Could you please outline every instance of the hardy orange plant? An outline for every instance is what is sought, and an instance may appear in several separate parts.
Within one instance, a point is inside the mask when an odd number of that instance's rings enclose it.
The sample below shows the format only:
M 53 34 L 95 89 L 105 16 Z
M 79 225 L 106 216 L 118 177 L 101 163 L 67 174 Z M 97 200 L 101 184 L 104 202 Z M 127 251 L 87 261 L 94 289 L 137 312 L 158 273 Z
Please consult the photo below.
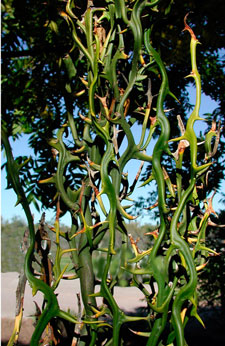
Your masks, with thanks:
M 209 167 L 213 171 L 212 160 L 218 140 L 219 129 L 214 122 L 211 129 L 205 136 L 204 143 L 199 143 L 193 126 L 200 120 L 199 113 L 201 97 L 201 81 L 196 62 L 196 49 L 199 42 L 187 22 L 187 15 L 184 21 L 184 29 L 190 36 L 190 78 L 194 79 L 196 90 L 196 101 L 195 106 L 185 125 L 180 115 L 172 125 L 164 105 L 168 98 L 173 98 L 175 108 L 177 100 L 170 89 L 166 68 L 151 38 L 154 23 L 152 14 L 157 10 L 159 0 L 145 0 L 127 1 L 123 0 L 89 1 L 82 13 L 74 0 L 59 3 L 58 13 L 72 38 L 73 44 L 68 53 L 58 64 L 67 72 L 67 121 L 57 129 L 56 137 L 49 139 L 47 146 L 54 152 L 55 172 L 38 184 L 51 184 L 57 203 L 55 224 L 50 231 L 55 234 L 56 252 L 53 267 L 48 261 L 50 242 L 45 250 L 41 245 L 43 240 L 49 241 L 47 230 L 39 228 L 36 233 L 27 197 L 23 189 L 20 176 L 20 165 L 14 160 L 6 129 L 3 125 L 2 139 L 7 158 L 8 179 L 25 211 L 30 233 L 30 243 L 25 260 L 25 273 L 34 294 L 40 290 L 44 296 L 44 304 L 30 343 L 32 346 L 44 344 L 43 335 L 46 330 L 49 345 L 63 344 L 62 335 L 56 331 L 55 320 L 69 321 L 75 331 L 70 343 L 74 345 L 123 345 L 126 341 L 120 328 L 132 322 L 132 331 L 135 327 L 134 322 L 143 321 L 146 329 L 136 329 L 133 333 L 145 337 L 146 345 L 185 345 L 184 328 L 190 316 L 194 316 L 203 324 L 197 312 L 197 290 L 198 274 L 205 266 L 208 256 L 215 252 L 205 246 L 205 233 L 210 214 L 214 211 L 212 207 L 212 198 L 204 201 L 203 209 L 201 213 L 203 191 L 206 186 Z M 151 165 L 151 175 L 142 185 L 148 189 L 148 184 L 154 180 L 157 185 L 157 195 L 155 206 L 158 210 L 160 224 L 157 231 L 147 235 L 152 241 L 151 247 L 146 250 L 139 249 L 134 239 L 127 236 L 126 221 L 136 219 L 129 211 L 130 205 L 125 205 L 123 201 L 129 201 L 140 175 L 140 170 L 134 181 L 130 181 L 129 174 L 124 174 L 124 167 L 132 160 L 137 160 L 141 166 L 146 162 Z M 59 307 L 55 290 L 65 275 L 67 267 L 62 268 L 61 262 L 64 254 L 70 252 L 75 272 L 69 278 L 80 281 L 81 295 L 84 308 L 81 319 Z M 131 276 L 130 285 L 135 286 L 142 292 L 146 300 L 147 312 L 146 316 L 130 316 L 120 309 L 114 297 L 114 288 L 127 271 Z M 60 210 L 62 203 L 65 210 L 71 214 L 71 231 L 65 234 L 60 228 Z M 93 256 L 97 251 L 103 256 L 105 263 L 100 280 L 96 280 L 93 267 Z M 74 82 L 82 80 L 83 87 L 76 91 L 76 97 L 83 98 L 83 108 L 78 112 L 73 102 Z M 116 275 L 110 276 L 111 261 L 120 252 L 120 268 Z M 35 252 L 40 254 L 42 275 L 38 276 L 33 267 Z M 177 127 L 181 137 L 171 137 L 171 126 Z M 64 250 L 60 244 L 63 237 L 68 243 L 68 248 Z M 133 258 L 127 257 L 127 248 L 132 250 Z M 102 297 L 102 305 L 97 304 L 96 297 Z M 51 27 L 57 32 L 56 23 L 52 22 Z M 75 63 L 72 58 L 75 53 L 79 61 Z M 140 139 L 134 134 L 140 128 Z M 81 75 L 79 69 L 79 63 L 83 66 Z M 166 166 L 166 161 L 170 166 L 170 172 Z M 102 241 L 108 245 L 102 248 Z M 148 155 L 151 147 L 152 155 Z M 99 287 L 96 293 L 96 283 Z

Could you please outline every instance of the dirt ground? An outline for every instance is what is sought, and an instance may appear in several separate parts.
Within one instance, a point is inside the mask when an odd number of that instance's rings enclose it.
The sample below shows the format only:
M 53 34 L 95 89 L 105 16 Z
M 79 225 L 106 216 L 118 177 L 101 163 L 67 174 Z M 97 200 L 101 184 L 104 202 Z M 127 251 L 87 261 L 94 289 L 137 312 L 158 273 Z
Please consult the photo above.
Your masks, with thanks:
M 191 319 L 188 323 L 185 330 L 185 335 L 189 346 L 225 346 L 225 316 L 221 313 L 220 308 L 205 308 L 200 311 L 200 315 L 206 327 L 205 330 L 195 318 Z M 1 273 L 1 345 L 6 345 L 11 335 L 14 325 L 15 303 L 15 295 L 18 279 L 18 273 Z M 34 297 L 32 296 L 31 289 L 27 283 L 25 294 L 24 315 L 21 331 L 19 338 L 19 345 L 29 345 L 29 341 L 34 330 L 33 323 L 33 316 L 35 309 L 34 300 L 41 306 L 42 296 L 40 292 Z M 144 311 L 146 304 L 141 293 L 138 289 L 133 287 L 125 288 L 115 287 L 115 298 L 119 306 L 125 311 L 134 314 L 141 310 Z M 79 282 L 77 281 L 62 281 L 57 290 L 60 307 L 66 311 L 71 305 L 74 300 L 74 308 L 73 312 L 76 313 L 76 293 L 80 292 Z M 130 346 L 135 345 L 142 346 L 146 345 L 146 339 L 142 337 L 137 339 L 128 329 L 125 331 L 128 339 L 126 346 Z

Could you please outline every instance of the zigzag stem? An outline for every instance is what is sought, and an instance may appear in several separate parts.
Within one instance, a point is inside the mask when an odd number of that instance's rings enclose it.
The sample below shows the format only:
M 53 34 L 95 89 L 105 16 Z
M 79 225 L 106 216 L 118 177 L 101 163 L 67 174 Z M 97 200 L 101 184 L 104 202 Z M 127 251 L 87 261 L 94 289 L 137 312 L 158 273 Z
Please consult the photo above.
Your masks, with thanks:
M 162 81 L 157 102 L 157 115 L 156 113 L 157 124 L 159 124 L 161 129 L 161 133 L 154 147 L 152 158 L 152 164 L 154 175 L 158 188 L 158 202 L 160 217 L 160 228 L 159 235 L 150 254 L 149 261 L 153 268 L 153 276 L 157 282 L 158 286 L 158 296 L 157 303 L 159 307 L 163 302 L 165 283 L 164 278 L 160 273 L 155 265 L 155 262 L 158 250 L 164 238 L 167 227 L 166 215 L 168 211 L 165 200 L 165 181 L 161 164 L 161 158 L 163 153 L 168 151 L 168 142 L 170 135 L 170 125 L 168 120 L 165 115 L 163 108 L 163 104 L 166 97 L 170 92 L 169 91 L 168 79 L 164 65 L 158 53 L 153 48 L 150 43 L 149 35 L 151 30 L 146 30 L 144 34 L 144 42 L 149 55 L 152 55 L 160 69 Z M 165 327 L 168 305 L 167 305 L 162 317 L 155 322 L 153 329 L 148 341 L 147 345 L 156 345 L 161 334 Z
M 196 175 L 196 173 L 203 172 L 211 165 L 211 163 L 207 163 L 200 166 L 197 165 L 197 138 L 195 133 L 194 128 L 195 121 L 200 120 L 205 120 L 199 117 L 199 112 L 201 101 L 201 79 L 197 68 L 196 57 L 196 48 L 199 43 L 192 29 L 188 26 L 186 22 L 187 14 L 184 20 L 185 26 L 184 31 L 188 30 L 191 36 L 190 46 L 191 60 L 192 70 L 191 74 L 186 77 L 191 77 L 195 80 L 196 88 L 196 100 L 194 109 L 187 122 L 186 131 L 181 137 L 171 140 L 172 141 L 188 140 L 190 146 L 191 170 L 191 175 L 190 179 L 192 180 Z
M 182 346 L 185 345 L 183 324 L 181 318 L 181 311 L 183 303 L 194 296 L 197 284 L 197 275 L 195 265 L 193 258 L 194 253 L 192 254 L 185 240 L 178 234 L 178 225 L 179 219 L 185 208 L 194 190 L 196 181 L 197 173 L 200 171 L 205 171 L 211 163 L 206 164 L 198 167 L 196 163 L 197 157 L 197 139 L 193 128 L 195 121 L 200 119 L 199 112 L 201 97 L 201 83 L 200 76 L 197 69 L 196 58 L 196 47 L 198 42 L 191 28 L 186 23 L 186 15 L 185 20 L 185 30 L 189 31 L 191 35 L 191 40 L 190 47 L 192 67 L 192 72 L 190 76 L 194 78 L 196 83 L 196 105 L 187 123 L 187 127 L 185 133 L 180 139 L 188 141 L 190 145 L 191 165 L 191 169 L 190 182 L 189 186 L 183 194 L 181 195 L 180 177 L 178 177 L 179 189 L 179 202 L 177 208 L 171 221 L 170 231 L 171 243 L 178 249 L 184 258 L 188 270 L 189 280 L 187 284 L 180 289 L 174 301 L 172 309 L 172 318 L 178 346 Z M 182 165 L 183 149 L 179 154 L 177 167 L 181 169 Z
M 177 295 L 174 301 L 172 310 L 173 322 L 174 327 L 176 335 L 177 342 L 179 346 L 183 346 L 185 344 L 184 339 L 184 334 L 181 317 L 181 309 L 184 302 L 192 297 L 196 288 L 197 282 L 197 275 L 193 258 L 188 245 L 187 244 L 184 239 L 182 239 L 178 232 L 178 223 L 181 213 L 182 213 L 195 186 L 195 180 L 194 177 L 189 186 L 182 196 L 178 206 L 175 212 L 171 222 L 170 231 L 171 242 L 180 252 L 184 256 L 188 269 L 189 278 L 189 282 L 184 286 L 180 290 Z
M 33 222 L 33 218 L 31 213 L 30 208 L 19 177 L 19 167 L 15 161 L 13 157 L 12 152 L 8 138 L 7 134 L 2 128 L 2 140 L 5 150 L 7 158 L 7 166 L 8 178 L 11 182 L 13 188 L 18 198 L 18 203 L 21 203 L 25 213 L 28 223 L 30 238 L 30 245 L 27 251 L 25 258 L 25 274 L 32 288 L 33 295 L 35 295 L 37 291 L 41 291 L 43 293 L 47 303 L 46 307 L 42 313 L 34 332 L 30 344 L 32 346 L 38 346 L 40 338 L 44 330 L 48 323 L 53 317 L 57 316 L 60 310 L 58 304 L 57 299 L 54 293 L 50 287 L 42 281 L 38 279 L 33 275 L 32 264 L 34 250 L 35 244 L 35 231 Z

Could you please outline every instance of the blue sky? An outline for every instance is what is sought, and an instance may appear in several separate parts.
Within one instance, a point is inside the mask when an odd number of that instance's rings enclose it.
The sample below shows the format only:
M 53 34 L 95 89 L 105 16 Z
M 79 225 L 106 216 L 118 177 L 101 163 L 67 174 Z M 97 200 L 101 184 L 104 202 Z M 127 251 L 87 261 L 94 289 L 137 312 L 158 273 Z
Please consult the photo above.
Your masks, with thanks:
M 25 216 L 21 206 L 19 205 L 15 207 L 16 199 L 16 195 L 12 189 L 6 191 L 6 175 L 4 169 L 1 176 L 2 183 L 1 194 L 1 214 L 4 220 L 10 220 L 15 216 L 19 216 L 25 220 Z M 14 156 L 21 155 L 30 155 L 31 151 L 27 144 L 27 139 L 25 135 L 15 142 L 10 143 L 12 144 Z M 202 94 L 202 100 L 200 112 L 200 115 L 212 112 L 218 105 L 208 97 Z M 131 181 L 135 176 L 140 165 L 133 161 L 125 168 L 125 172 L 129 171 L 129 176 L 132 176 Z M 140 196 L 146 197 L 151 188 L 148 184 L 146 187 L 136 189 L 136 192 L 130 198 L 136 199 Z M 224 207 L 218 203 L 221 197 L 219 191 L 214 198 L 214 208 L 217 212 Z M 152 223 L 151 215 L 147 214 L 143 216 L 142 215 L 141 220 L 137 219 L 141 223 Z M 38 212 L 33 206 L 31 207 L 35 222 L 38 222 L 42 214 Z M 194 104 L 195 100 L 195 89 L 192 87 L 189 88 L 190 98 L 190 102 Z M 50 221 L 54 219 L 54 215 L 52 211 L 46 211 L 46 220 Z M 68 214 L 63 217 L 62 222 L 69 225 L 70 223 L 70 215 Z M 196 130 L 198 131 L 200 128 L 203 132 L 205 126 L 204 122 L 198 122 Z M 2 163 L 6 162 L 5 161 L 4 154 L 2 151 Z M 223 182 L 221 190 L 225 190 L 225 182 Z

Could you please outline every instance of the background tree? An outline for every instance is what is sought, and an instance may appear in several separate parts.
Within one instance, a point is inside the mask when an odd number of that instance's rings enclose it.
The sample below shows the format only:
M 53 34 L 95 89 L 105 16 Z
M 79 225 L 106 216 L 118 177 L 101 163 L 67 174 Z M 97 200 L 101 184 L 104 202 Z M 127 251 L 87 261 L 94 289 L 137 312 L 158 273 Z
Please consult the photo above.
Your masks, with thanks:
M 11 272 L 15 271 L 20 272 L 20 271 L 24 264 L 24 256 L 20 250 L 20 247 L 22 243 L 22 237 L 24 233 L 27 226 L 24 221 L 17 218 L 13 218 L 10 222 L 3 219 L 1 221 L 1 243 L 2 249 L 8 249 L 8 251 L 2 251 L 1 258 L 1 272 L 7 272 L 7 271 Z M 17 246 L 14 245 L 17 244 Z

